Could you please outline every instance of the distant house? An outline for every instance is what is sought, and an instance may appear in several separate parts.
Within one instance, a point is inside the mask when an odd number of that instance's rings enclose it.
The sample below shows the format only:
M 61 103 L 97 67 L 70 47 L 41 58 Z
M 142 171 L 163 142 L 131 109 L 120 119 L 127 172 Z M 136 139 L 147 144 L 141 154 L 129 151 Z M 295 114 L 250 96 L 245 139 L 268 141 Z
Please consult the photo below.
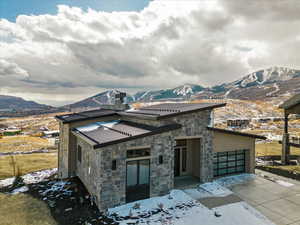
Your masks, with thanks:
M 58 174 L 62 178 L 78 176 L 94 199 L 98 207 L 102 210 L 136 200 L 163 195 L 169 192 L 183 176 L 195 179 L 200 183 L 210 181 L 216 177 L 240 173 L 254 173 L 255 159 L 255 138 L 266 139 L 261 136 L 216 128 L 212 127 L 213 123 L 213 110 L 226 104 L 206 103 L 197 104 L 169 103 L 149 106 L 137 109 L 130 109 L 119 100 L 116 105 L 104 106 L 102 109 L 71 114 L 56 117 L 60 125 L 60 133 Z
M 250 125 L 250 121 L 252 120 L 249 119 L 228 119 L 227 122 L 227 127 L 232 128 L 246 128 Z
M 46 130 L 48 131 L 44 131 L 42 132 L 44 137 L 49 138 L 54 138 L 59 136 L 59 130 L 50 130 L 52 131 Z
M 20 134 L 22 132 L 21 129 L 14 127 L 8 127 L 6 128 L 0 128 L 0 134 L 4 136 L 12 136 Z

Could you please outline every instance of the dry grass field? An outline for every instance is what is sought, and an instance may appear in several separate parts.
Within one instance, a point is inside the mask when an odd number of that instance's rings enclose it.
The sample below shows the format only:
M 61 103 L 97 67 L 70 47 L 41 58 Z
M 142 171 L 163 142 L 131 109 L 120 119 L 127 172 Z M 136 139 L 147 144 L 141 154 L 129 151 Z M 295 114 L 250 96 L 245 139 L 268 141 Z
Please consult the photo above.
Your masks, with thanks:
M 5 136 L 0 139 L 0 152 L 8 152 L 29 151 L 36 150 L 53 147 L 49 142 L 47 139 L 38 137 L 24 136 Z
M 37 154 L 18 155 L 14 156 L 15 160 L 20 172 L 20 175 L 23 175 L 32 172 L 40 170 L 47 169 L 56 168 L 57 166 L 57 153 L 35 153 Z M 13 168 L 11 164 L 11 157 L 9 156 L 3 156 L 1 157 L 0 158 L 0 179 L 2 179 L 14 176 Z
M 260 156 L 277 155 L 281 155 L 281 144 L 280 144 L 277 142 L 272 142 L 268 143 L 264 143 L 256 144 L 256 156 Z M 298 148 L 291 147 L 291 154 L 296 155 L 300 155 L 300 149 Z
M 29 225 L 27 224 L 34 225 L 55 225 L 57 224 L 51 215 L 46 203 L 38 199 L 34 198 L 29 195 L 25 194 L 9 195 L 0 193 L 0 224 L 3 225 Z

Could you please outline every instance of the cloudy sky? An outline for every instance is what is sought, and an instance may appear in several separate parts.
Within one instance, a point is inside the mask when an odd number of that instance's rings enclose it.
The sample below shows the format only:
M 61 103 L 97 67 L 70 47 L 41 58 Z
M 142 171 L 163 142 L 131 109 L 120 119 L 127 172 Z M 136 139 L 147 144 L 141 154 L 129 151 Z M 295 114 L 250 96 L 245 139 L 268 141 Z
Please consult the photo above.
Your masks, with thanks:
M 187 83 L 192 83 L 209 86 L 235 80 L 250 72 L 276 65 L 300 69 L 300 0 L 254 0 L 245 2 L 244 0 L 154 0 L 149 2 L 145 0 L 53 0 L 49 1 L 31 0 L 0 0 L 0 94 L 14 95 L 44 103 L 58 105 L 73 102 L 108 89 L 118 89 L 132 93 L 136 91 L 174 87 Z

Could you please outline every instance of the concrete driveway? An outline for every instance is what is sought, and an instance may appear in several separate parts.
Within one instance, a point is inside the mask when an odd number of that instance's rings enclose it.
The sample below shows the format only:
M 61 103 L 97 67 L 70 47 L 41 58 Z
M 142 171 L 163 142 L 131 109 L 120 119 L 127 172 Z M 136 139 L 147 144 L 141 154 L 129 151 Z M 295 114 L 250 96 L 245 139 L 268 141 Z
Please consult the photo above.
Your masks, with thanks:
M 300 182 L 295 180 L 289 179 L 266 172 L 258 170 L 256 171 L 257 177 L 253 180 L 249 181 L 246 183 L 233 186 L 230 189 L 238 196 L 242 199 L 247 202 L 267 217 L 277 225 L 300 225 Z

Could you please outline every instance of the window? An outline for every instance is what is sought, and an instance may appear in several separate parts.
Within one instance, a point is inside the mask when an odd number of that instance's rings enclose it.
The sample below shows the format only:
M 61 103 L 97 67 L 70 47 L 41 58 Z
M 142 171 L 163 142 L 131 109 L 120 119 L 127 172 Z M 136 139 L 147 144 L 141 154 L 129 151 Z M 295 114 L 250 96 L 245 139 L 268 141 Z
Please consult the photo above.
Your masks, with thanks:
M 136 149 L 134 150 L 127 150 L 127 158 L 134 158 L 145 157 L 150 156 L 150 149 Z
M 159 158 L 159 164 L 163 164 L 163 155 L 160 155 Z
M 214 166 L 214 176 L 220 176 L 225 175 L 245 172 L 245 156 L 246 150 L 239 150 L 237 151 L 223 152 L 215 153 L 213 163 L 214 163 L 213 168 Z
M 82 149 L 80 145 L 78 145 L 77 148 L 77 158 L 80 163 L 81 163 L 82 159 Z
M 116 170 L 117 166 L 117 161 L 116 160 L 112 160 L 112 170 Z

